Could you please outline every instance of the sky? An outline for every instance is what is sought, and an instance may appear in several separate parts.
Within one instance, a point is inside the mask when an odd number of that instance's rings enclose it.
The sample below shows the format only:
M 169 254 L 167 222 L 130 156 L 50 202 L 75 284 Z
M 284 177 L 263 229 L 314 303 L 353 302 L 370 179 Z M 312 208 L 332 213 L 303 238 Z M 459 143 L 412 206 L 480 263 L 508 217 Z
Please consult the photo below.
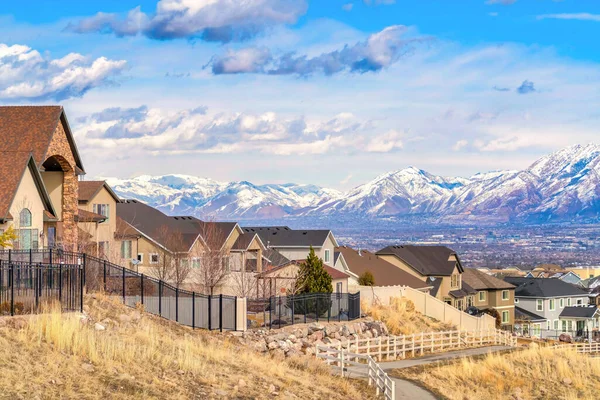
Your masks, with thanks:
M 188 174 L 222 181 L 245 180 L 255 183 L 310 183 L 346 191 L 383 173 L 413 166 L 438 175 L 467 177 L 475 173 L 501 169 L 524 169 L 540 156 L 570 145 L 599 142 L 600 95 L 600 2 L 593 0 L 316 0 L 164 0 L 38 1 L 3 3 L 0 12 L 0 104 L 63 104 L 89 176 L 129 178 L 141 175 Z

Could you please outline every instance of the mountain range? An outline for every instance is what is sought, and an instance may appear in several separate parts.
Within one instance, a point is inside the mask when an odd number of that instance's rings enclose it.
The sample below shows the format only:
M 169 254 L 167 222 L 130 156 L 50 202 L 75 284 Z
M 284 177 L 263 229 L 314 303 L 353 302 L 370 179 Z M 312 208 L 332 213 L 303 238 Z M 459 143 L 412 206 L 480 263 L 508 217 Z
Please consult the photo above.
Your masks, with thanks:
M 145 202 L 169 214 L 180 215 L 210 216 L 221 220 L 280 220 L 284 218 L 322 217 L 329 218 L 413 218 L 422 221 L 441 221 L 458 224 L 471 224 L 479 222 L 534 223 L 580 221 L 598 221 L 600 213 L 600 144 L 572 146 L 543 157 L 524 170 L 497 171 L 477 174 L 468 178 L 438 176 L 413 167 L 386 173 L 345 193 L 309 184 L 274 184 L 256 185 L 246 181 L 222 182 L 187 175 L 141 176 L 130 179 L 108 178 L 108 182 L 121 198 L 134 198 Z

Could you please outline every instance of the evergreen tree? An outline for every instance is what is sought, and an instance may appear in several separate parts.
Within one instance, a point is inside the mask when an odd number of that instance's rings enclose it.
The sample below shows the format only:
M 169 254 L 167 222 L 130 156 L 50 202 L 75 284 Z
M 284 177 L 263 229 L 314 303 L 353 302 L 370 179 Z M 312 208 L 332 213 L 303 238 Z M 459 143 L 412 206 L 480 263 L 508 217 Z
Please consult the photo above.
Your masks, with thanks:
M 314 293 L 333 293 L 332 279 L 323 266 L 323 261 L 317 257 L 311 245 L 309 254 L 306 259 L 306 260 L 300 267 L 296 283 L 295 294 Z

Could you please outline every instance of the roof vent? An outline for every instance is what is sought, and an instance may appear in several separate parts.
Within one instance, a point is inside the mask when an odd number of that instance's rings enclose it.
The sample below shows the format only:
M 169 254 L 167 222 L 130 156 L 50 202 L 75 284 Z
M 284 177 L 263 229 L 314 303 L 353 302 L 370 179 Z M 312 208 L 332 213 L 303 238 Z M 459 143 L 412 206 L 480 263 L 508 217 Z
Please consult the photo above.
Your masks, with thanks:
M 307 235 L 307 234 L 306 230 L 304 233 L 303 231 L 303 235 Z

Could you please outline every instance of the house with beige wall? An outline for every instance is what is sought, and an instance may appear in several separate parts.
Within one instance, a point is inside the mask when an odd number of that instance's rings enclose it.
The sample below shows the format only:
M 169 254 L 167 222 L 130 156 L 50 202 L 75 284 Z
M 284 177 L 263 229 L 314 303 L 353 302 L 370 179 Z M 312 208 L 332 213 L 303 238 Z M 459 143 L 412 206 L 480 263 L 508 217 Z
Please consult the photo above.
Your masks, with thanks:
M 33 250 L 44 247 L 44 229 L 47 224 L 56 223 L 55 210 L 48 194 L 45 189 L 41 175 L 31 154 L 27 152 L 0 152 L 0 171 L 2 171 L 2 178 L 0 182 L 0 234 L 10 228 L 14 229 L 16 239 L 11 246 L 16 249 Z
M 467 285 L 476 291 L 471 305 L 482 311 L 493 309 L 497 311 L 500 318 L 500 323 L 503 328 L 510 329 L 514 326 L 515 316 L 515 286 L 505 281 L 475 269 L 465 268 L 462 277 L 463 284 Z
M 166 271 L 178 269 L 185 272 L 185 279 L 178 283 L 183 287 L 205 291 L 206 279 L 205 272 L 208 267 L 213 271 L 212 276 L 223 275 L 213 290 L 213 294 L 222 294 L 239 295 L 237 282 L 241 279 L 251 281 L 257 273 L 262 272 L 264 258 L 263 253 L 266 249 L 258 234 L 246 233 L 236 222 L 206 222 L 190 216 L 169 216 L 156 209 L 136 200 L 123 200 L 116 205 L 116 230 L 115 239 L 119 248 L 119 257 L 121 265 L 135 269 L 139 272 L 177 284 Z M 252 288 L 257 286 L 252 282 Z
M 393 266 L 402 270 L 418 278 L 431 287 L 429 294 L 461 310 L 466 310 L 472 301 L 475 293 L 473 289 L 462 283 L 462 276 L 464 269 L 456 252 L 446 246 L 431 246 L 398 245 L 389 246 L 378 251 L 376 255 Z
M 70 250 L 77 250 L 78 234 L 76 218 L 78 209 L 78 177 L 85 174 L 75 141 L 63 108 L 59 106 L 0 106 L 0 150 L 5 160 L 15 160 L 17 164 L 5 164 L 1 180 L 13 182 L 4 184 L 3 195 L 6 209 L 12 211 L 1 217 L 4 228 L 10 225 L 19 230 L 20 237 L 14 247 L 27 250 L 54 247 Z M 39 216 L 40 198 L 36 192 L 44 193 L 42 202 L 49 202 L 52 207 L 44 206 L 46 208 L 41 225 Z M 37 170 L 37 174 L 22 174 L 25 164 L 30 165 L 29 156 L 34 160 L 32 164 Z M 12 214 L 17 208 L 31 211 L 31 222 L 24 211 L 22 219 Z M 14 183 L 14 179 L 23 180 L 22 185 Z M 32 180 L 38 188 L 33 190 Z M 52 208 L 52 214 L 47 208 Z
M 333 267 L 335 263 L 334 257 L 335 249 L 338 245 L 337 241 L 330 230 L 312 230 L 292 229 L 286 226 L 266 226 L 264 227 L 243 227 L 244 232 L 252 234 L 257 233 L 267 248 L 276 250 L 282 255 L 290 260 L 301 260 L 306 259 L 312 246 L 318 258 L 322 259 L 324 264 Z
M 120 199 L 105 181 L 79 181 L 79 207 L 77 219 L 80 232 L 79 246 L 79 250 L 99 257 L 109 259 L 114 259 L 119 250 L 116 245 L 115 238 L 115 233 L 117 229 L 116 214 L 116 206 Z

